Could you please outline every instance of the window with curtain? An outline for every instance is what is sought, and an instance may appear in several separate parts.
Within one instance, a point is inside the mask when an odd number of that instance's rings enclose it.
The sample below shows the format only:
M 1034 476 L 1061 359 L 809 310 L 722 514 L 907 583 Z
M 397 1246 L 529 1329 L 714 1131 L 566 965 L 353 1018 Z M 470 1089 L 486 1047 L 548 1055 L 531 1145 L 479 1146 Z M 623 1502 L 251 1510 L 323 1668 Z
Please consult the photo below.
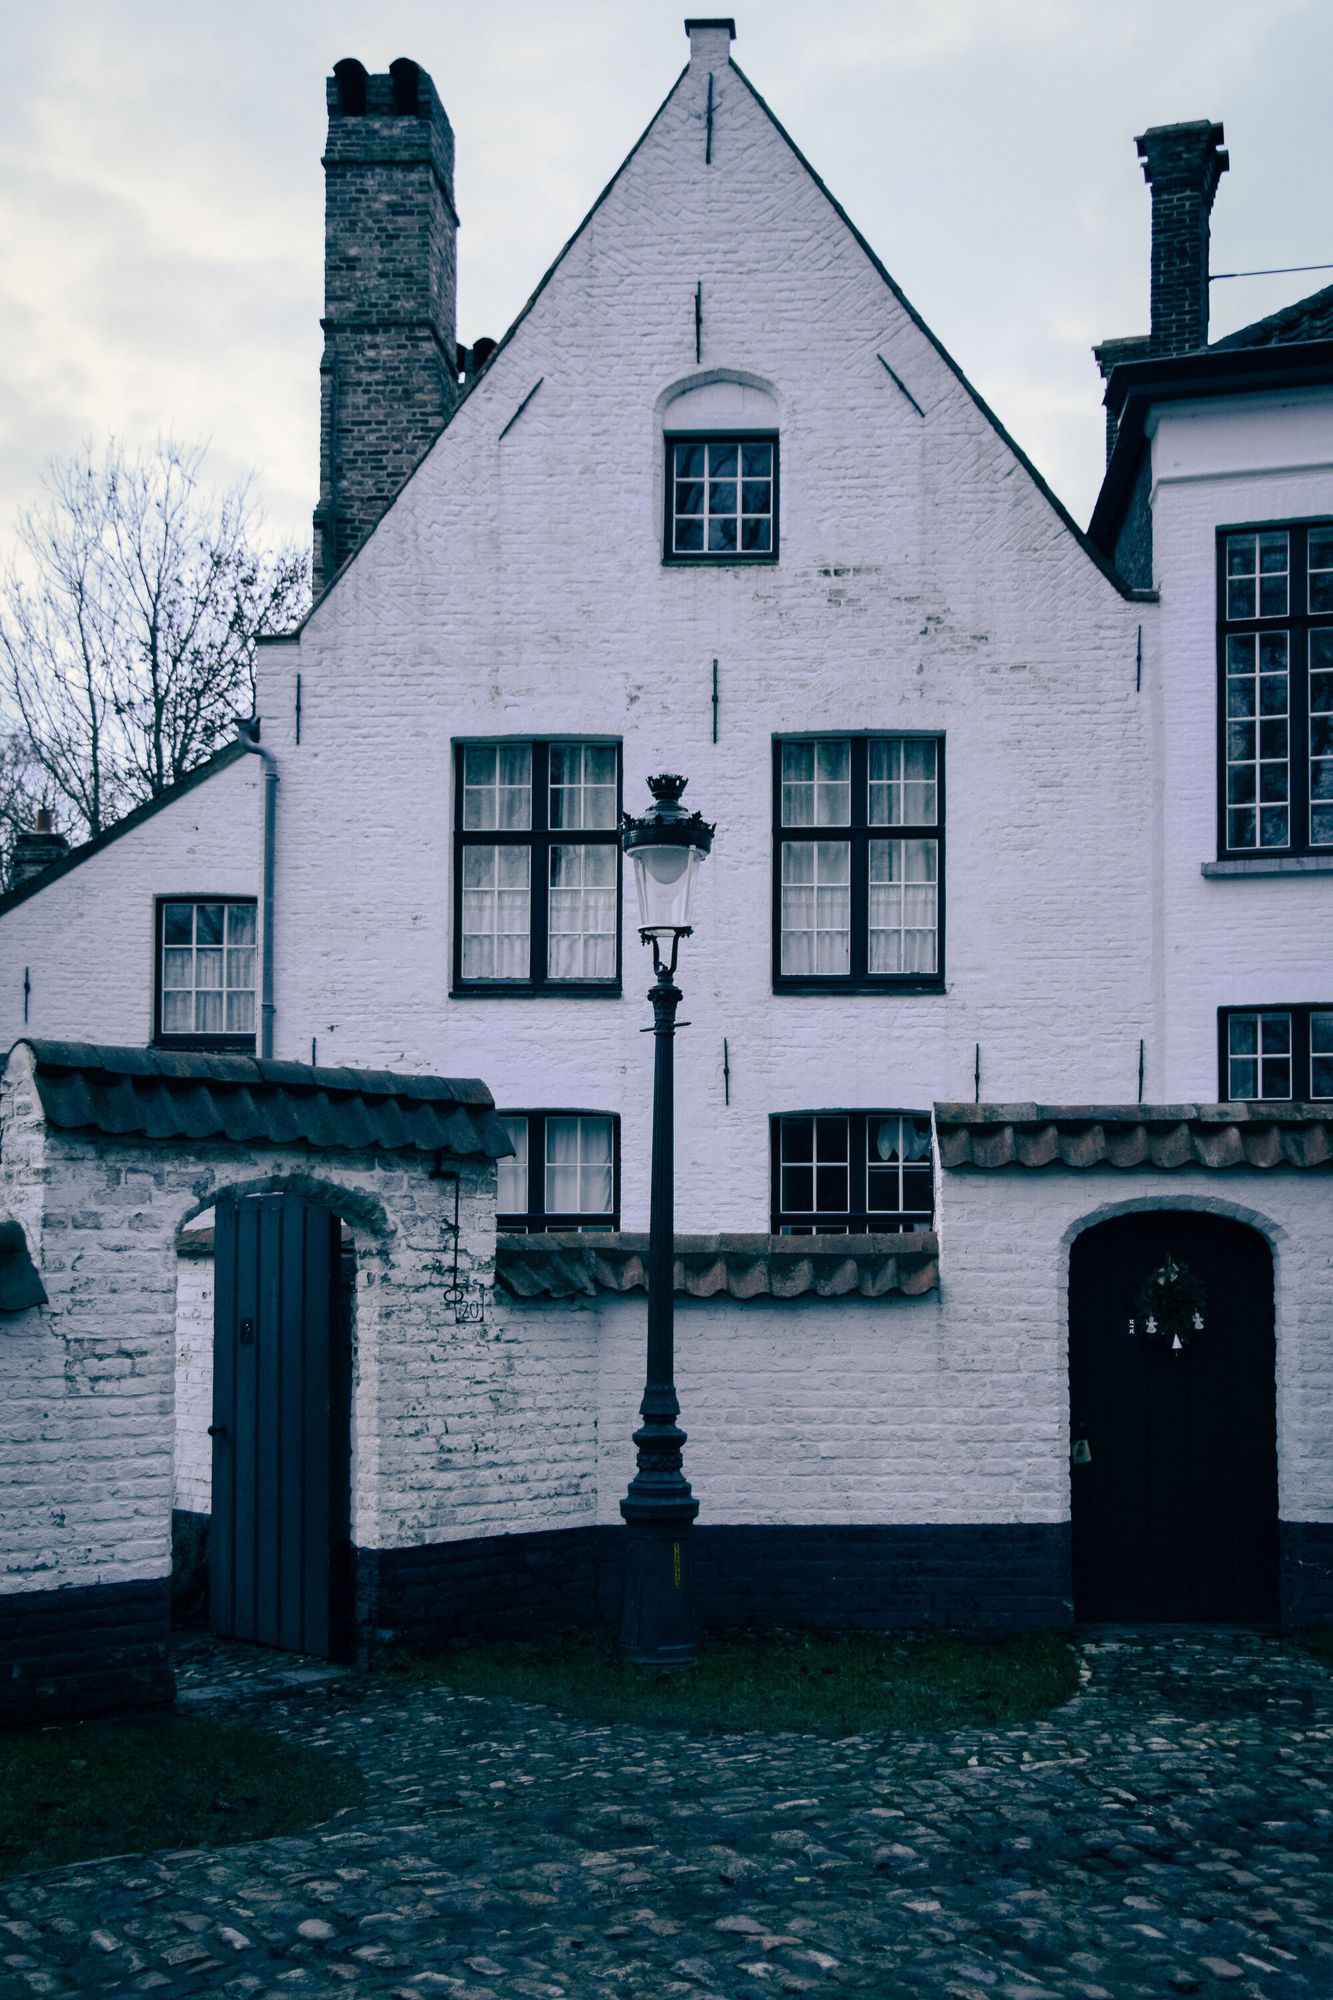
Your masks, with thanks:
M 620 976 L 620 745 L 607 741 L 506 740 L 455 745 L 455 990 L 502 994 L 618 992 Z
M 820 989 L 939 988 L 943 979 L 943 740 L 935 736 L 780 738 L 774 743 L 774 986 Z
M 1323 1004 L 1219 1009 L 1220 1096 L 1223 1101 L 1333 1101 L 1333 1003 Z
M 1218 558 L 1220 709 L 1219 780 L 1219 851 L 1224 857 L 1333 854 L 1333 521 L 1281 523 L 1220 532 Z
M 254 900 L 189 899 L 161 899 L 157 905 L 157 999 L 154 1041 L 163 1046 L 249 1050 L 255 1042 L 257 958 L 256 907 Z
M 619 1119 L 613 1114 L 563 1111 L 501 1112 L 501 1121 L 515 1149 L 513 1156 L 498 1162 L 497 1225 L 503 1231 L 529 1232 L 552 1229 L 613 1230 L 619 1227 Z
M 668 563 L 713 564 L 776 560 L 778 548 L 778 439 L 771 433 L 734 433 L 729 435 L 710 432 L 698 435 L 670 434 L 667 439 L 665 530 L 664 558 Z
M 933 1226 L 933 1170 L 930 1114 L 896 1111 L 794 1112 L 771 1118 L 772 1230 L 782 1234 L 855 1234 L 896 1233 Z

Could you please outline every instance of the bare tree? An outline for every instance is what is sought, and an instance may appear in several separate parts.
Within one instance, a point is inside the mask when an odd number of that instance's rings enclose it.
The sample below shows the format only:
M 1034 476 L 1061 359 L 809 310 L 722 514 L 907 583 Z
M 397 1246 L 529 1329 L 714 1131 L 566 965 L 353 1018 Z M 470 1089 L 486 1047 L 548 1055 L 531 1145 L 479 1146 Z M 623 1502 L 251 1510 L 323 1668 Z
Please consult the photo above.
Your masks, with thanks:
M 310 602 L 309 557 L 296 547 L 263 548 L 261 517 L 248 480 L 218 494 L 202 485 L 203 450 L 165 439 L 151 452 L 132 453 L 113 440 L 99 458 L 89 443 L 72 459 L 51 462 L 47 475 L 48 502 L 19 516 L 19 555 L 0 574 L 0 691 L 24 763 L 74 839 L 95 834 L 205 760 L 254 703 L 254 640 L 289 628 Z
M 18 735 L 0 733 L 0 890 L 12 879 L 14 838 L 19 832 L 34 825 L 36 813 L 43 801 L 43 791 L 38 774 L 26 755 L 23 741 Z

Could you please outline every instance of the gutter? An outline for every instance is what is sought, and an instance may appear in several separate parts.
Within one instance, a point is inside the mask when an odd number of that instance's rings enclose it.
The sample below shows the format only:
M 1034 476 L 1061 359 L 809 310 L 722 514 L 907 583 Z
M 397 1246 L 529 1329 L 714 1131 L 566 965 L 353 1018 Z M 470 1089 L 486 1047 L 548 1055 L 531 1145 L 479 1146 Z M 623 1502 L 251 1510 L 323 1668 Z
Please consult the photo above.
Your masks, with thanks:
M 277 788 L 279 776 L 275 754 L 260 743 L 260 719 L 253 717 L 237 722 L 237 741 L 242 749 L 259 755 L 264 765 L 263 850 L 261 908 L 261 969 L 260 1058 L 271 1058 L 273 1053 L 274 991 L 274 922 Z

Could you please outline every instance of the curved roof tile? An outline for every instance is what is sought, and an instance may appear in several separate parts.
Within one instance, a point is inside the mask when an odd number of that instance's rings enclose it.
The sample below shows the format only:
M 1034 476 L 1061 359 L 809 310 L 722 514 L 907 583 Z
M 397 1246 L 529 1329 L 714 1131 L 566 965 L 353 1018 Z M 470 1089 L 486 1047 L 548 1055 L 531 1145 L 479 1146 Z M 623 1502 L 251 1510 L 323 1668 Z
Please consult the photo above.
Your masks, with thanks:
M 946 1169 L 1047 1168 L 1174 1169 L 1200 1166 L 1210 1169 L 1312 1169 L 1333 1166 L 1333 1106 L 1298 1103 L 1249 1102 L 1220 1104 L 1077 1106 L 936 1104 L 935 1117 L 940 1163 Z
M 896 1293 L 914 1297 L 938 1289 L 938 1239 L 932 1231 L 888 1236 L 790 1237 L 742 1233 L 675 1237 L 674 1291 L 693 1297 L 842 1297 L 882 1298 Z M 646 1234 L 573 1231 L 498 1237 L 496 1279 L 521 1299 L 558 1298 L 648 1289 L 648 1238 Z

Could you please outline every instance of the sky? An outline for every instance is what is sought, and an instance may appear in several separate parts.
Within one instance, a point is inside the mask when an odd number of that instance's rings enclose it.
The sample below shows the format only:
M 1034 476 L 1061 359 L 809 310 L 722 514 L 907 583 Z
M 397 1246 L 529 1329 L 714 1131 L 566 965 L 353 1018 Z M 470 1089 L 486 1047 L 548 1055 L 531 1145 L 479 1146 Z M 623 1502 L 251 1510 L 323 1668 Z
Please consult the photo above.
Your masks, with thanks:
M 252 472 L 274 536 L 307 541 L 317 482 L 325 75 L 351 54 L 375 71 L 408 54 L 431 72 L 455 127 L 460 238 L 459 338 L 499 337 L 649 120 L 685 61 L 684 9 L 661 0 L 317 0 L 233 0 L 211 8 L 154 0 L 0 0 L 0 554 L 11 544 L 18 510 L 40 499 L 46 461 L 111 435 L 149 445 L 161 432 L 208 445 L 212 477 L 223 483 Z M 1333 69 L 1333 6 L 1324 0 L 747 0 L 732 53 L 939 337 L 1079 520 L 1088 519 L 1103 463 L 1101 388 L 1088 350 L 1096 339 L 1147 331 L 1149 205 L 1132 138 L 1150 125 L 1204 117 L 1223 121 L 1233 162 L 1213 209 L 1213 271 L 1333 262 L 1333 147 L 1328 143 L 1327 92 Z M 1332 271 L 1213 284 L 1213 337 L 1333 281 Z

